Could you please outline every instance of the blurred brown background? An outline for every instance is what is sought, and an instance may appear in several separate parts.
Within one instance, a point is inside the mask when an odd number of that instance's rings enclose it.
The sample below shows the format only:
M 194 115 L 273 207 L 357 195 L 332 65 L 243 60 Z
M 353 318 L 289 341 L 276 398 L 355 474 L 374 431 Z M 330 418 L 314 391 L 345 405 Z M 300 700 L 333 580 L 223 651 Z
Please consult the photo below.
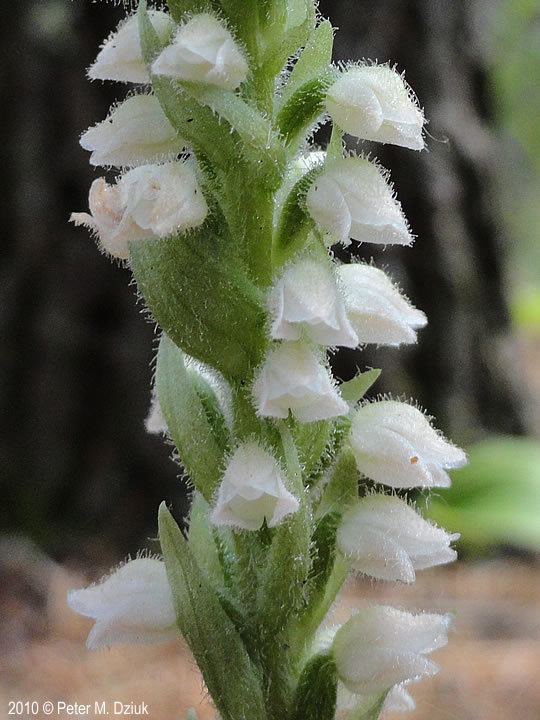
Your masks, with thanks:
M 540 457 L 536 440 L 540 433 L 540 207 L 540 3 L 536 0 L 326 0 L 319 8 L 337 25 L 336 60 L 367 58 L 395 62 L 417 93 L 429 119 L 428 152 L 417 154 L 398 148 L 376 148 L 377 156 L 389 170 L 418 241 L 412 250 L 361 251 L 392 272 L 415 303 L 427 312 L 430 322 L 414 349 L 340 353 L 332 360 L 343 379 L 369 364 L 385 369 L 376 391 L 417 398 L 456 441 L 471 447 L 471 469 L 453 493 L 432 505 L 435 518 L 448 513 L 454 529 L 464 534 L 463 552 L 470 559 L 462 567 L 421 576 L 418 588 L 395 601 L 448 608 L 453 602 L 465 620 L 447 655 L 449 670 L 419 706 L 418 717 L 540 719 L 540 699 L 533 669 L 540 667 L 540 578 L 537 550 L 540 546 Z M 100 43 L 124 13 L 118 4 L 80 0 L 21 0 L 5 12 L 1 28 L 0 90 L 2 262 L 0 268 L 0 406 L 4 409 L 0 439 L 1 483 L 0 527 L 4 534 L 0 567 L 1 648 L 10 648 L 0 667 L 0 686 L 31 692 L 81 695 L 89 676 L 96 687 L 120 687 L 132 657 L 139 657 L 146 686 L 172 687 L 176 665 L 185 661 L 164 651 L 114 651 L 109 665 L 84 654 L 81 625 L 66 614 L 63 591 L 77 569 L 93 576 L 144 544 L 154 547 L 156 505 L 163 499 L 174 503 L 180 516 L 187 506 L 186 488 L 161 439 L 147 435 L 143 423 L 149 402 L 156 329 L 144 320 L 128 272 L 102 258 L 87 234 L 66 224 L 71 210 L 84 210 L 93 173 L 77 140 L 82 130 L 103 117 L 118 94 L 118 85 L 87 83 L 85 73 Z M 488 462 L 496 453 L 474 449 L 486 440 L 501 452 L 494 471 Z M 494 498 L 490 513 L 481 522 L 478 507 L 486 507 L 485 497 Z M 181 717 L 163 707 L 154 717 Z M 381 597 L 386 587 L 361 587 Z M 73 660 L 53 671 L 64 655 Z M 485 495 L 470 493 L 476 482 Z M 508 683 L 500 698 L 493 689 Z M 191 674 L 189 696 L 198 681 Z M 34 668 L 46 679 L 35 681 Z

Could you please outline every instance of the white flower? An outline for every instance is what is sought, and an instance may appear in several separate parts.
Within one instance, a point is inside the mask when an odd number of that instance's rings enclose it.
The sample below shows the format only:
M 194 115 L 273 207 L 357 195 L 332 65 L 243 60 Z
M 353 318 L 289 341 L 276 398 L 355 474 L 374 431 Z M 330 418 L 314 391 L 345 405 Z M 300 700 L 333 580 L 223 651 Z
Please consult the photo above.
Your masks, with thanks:
M 450 479 L 445 470 L 458 468 L 466 464 L 466 455 L 461 449 L 451 444 L 431 426 L 428 420 L 421 411 L 409 404 L 390 400 L 368 403 L 356 411 L 352 424 L 351 437 L 351 444 L 359 471 L 376 482 L 397 488 L 430 487 L 449 487 Z
M 370 495 L 361 499 L 345 513 L 337 532 L 337 546 L 355 570 L 378 579 L 410 583 L 415 581 L 415 571 L 451 562 L 456 559 L 457 553 L 450 547 L 450 543 L 458 539 L 458 534 L 449 534 L 425 520 L 404 501 L 394 496 L 382 495 Z
M 123 82 L 142 83 L 150 83 L 150 78 L 142 56 L 137 15 L 131 15 L 123 21 L 104 43 L 94 63 L 89 69 L 88 74 L 91 79 L 110 80 Z M 149 10 L 148 16 L 161 42 L 165 42 L 170 35 L 173 25 L 172 21 L 168 14 L 159 11 Z
M 395 346 L 405 343 L 416 343 L 416 329 L 424 327 L 427 323 L 427 318 L 423 312 L 413 307 L 383 271 L 370 265 L 362 264 L 347 264 L 339 267 L 337 272 L 344 293 L 347 315 L 361 343 L 371 343 Z
M 416 615 L 386 606 L 371 606 L 354 615 L 337 631 L 332 648 L 340 680 L 353 693 L 369 696 L 389 690 L 395 685 L 424 676 L 430 676 L 437 673 L 439 666 L 424 656 L 447 644 L 447 635 L 450 624 L 450 616 L 424 613 Z
M 119 644 L 147 644 L 166 641 L 176 638 L 178 633 L 175 623 L 175 614 L 172 597 L 163 561 L 151 558 L 138 558 L 123 565 L 100 583 L 84 589 L 70 591 L 68 595 L 68 604 L 72 610 L 96 621 L 87 639 L 87 647 L 92 650 Z
M 273 339 L 299 340 L 303 333 L 314 342 L 323 345 L 353 347 L 358 346 L 358 338 L 347 317 L 343 300 L 338 288 L 332 265 L 309 258 L 305 258 L 287 267 L 272 289 L 269 298 L 269 305 L 272 318 L 271 335 Z
M 115 166 L 122 167 L 139 165 L 173 158 L 184 148 L 185 143 L 178 135 L 164 114 L 156 97 L 152 95 L 134 95 L 112 109 L 107 119 L 99 123 L 85 132 L 81 138 L 80 143 L 83 148 L 92 152 L 90 163 L 96 166 Z
M 332 118 L 342 130 L 359 138 L 398 145 L 417 150 L 423 149 L 424 143 L 422 132 L 424 123 L 424 116 L 414 95 L 401 76 L 386 65 L 365 65 L 348 68 L 330 88 L 327 95 L 326 107 Z
M 135 168 L 124 175 L 121 180 L 121 186 L 128 214 L 141 228 L 149 230 L 159 238 L 200 226 L 204 221 L 209 211 L 197 179 L 196 174 L 191 162 L 174 162 L 161 165 L 151 165 Z
M 246 79 L 249 69 L 244 54 L 227 28 L 214 16 L 204 13 L 193 17 L 180 27 L 171 45 L 165 48 L 154 62 L 152 72 L 157 75 L 166 75 L 186 81 L 206 84 L 233 91 Z
M 112 256 L 121 259 L 128 259 L 128 242 L 148 237 L 148 232 L 141 229 L 126 212 L 125 200 L 120 185 L 107 185 L 105 178 L 99 178 L 92 183 L 89 194 L 89 205 L 90 213 L 72 213 L 70 220 L 78 226 L 83 225 L 95 233 L 103 250 Z
M 85 225 L 97 234 L 101 245 L 106 252 L 120 259 L 128 259 L 130 241 L 154 237 L 160 238 L 201 225 L 209 210 L 190 162 L 175 162 L 162 165 L 152 165 L 136 168 L 123 175 L 116 185 L 110 186 L 101 177 L 92 184 L 89 197 L 90 213 L 74 213 L 70 218 L 76 225 Z
M 253 389 L 258 414 L 265 417 L 287 418 L 289 411 L 301 422 L 311 422 L 347 414 L 349 410 L 347 403 L 340 396 L 327 369 L 319 360 L 316 354 L 306 346 L 300 343 L 283 343 L 270 351 L 256 377 Z
M 384 175 L 378 167 L 363 157 L 348 157 L 329 163 L 311 185 L 306 197 L 306 202 L 309 213 L 322 230 L 328 234 L 333 242 L 340 242 L 345 245 L 349 244 L 351 238 L 357 241 L 380 244 L 390 244 L 411 245 L 413 240 L 399 202 L 395 199 Z
M 299 508 L 299 501 L 286 488 L 280 467 L 272 455 L 255 442 L 248 442 L 238 447 L 229 461 L 219 488 L 217 501 L 210 520 L 216 525 L 226 525 L 248 530 L 259 530 L 265 519 L 269 527 L 275 527 L 288 515 L 296 512 Z

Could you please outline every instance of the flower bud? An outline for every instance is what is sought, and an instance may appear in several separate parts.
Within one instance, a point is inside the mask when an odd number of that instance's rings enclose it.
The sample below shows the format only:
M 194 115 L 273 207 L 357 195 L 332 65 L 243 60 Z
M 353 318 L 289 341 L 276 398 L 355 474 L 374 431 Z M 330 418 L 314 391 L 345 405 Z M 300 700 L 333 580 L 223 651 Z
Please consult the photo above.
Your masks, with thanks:
M 265 520 L 269 527 L 275 527 L 288 515 L 296 512 L 299 508 L 299 501 L 286 488 L 281 469 L 273 456 L 255 442 L 247 442 L 237 448 L 227 465 L 218 493 L 217 502 L 210 518 L 215 525 L 231 526 L 247 530 L 259 530 Z
M 344 131 L 359 138 L 398 145 L 419 151 L 425 146 L 422 134 L 424 117 L 416 98 L 401 76 L 387 65 L 364 65 L 349 67 L 329 89 L 327 94 L 326 107 L 334 122 Z
M 404 501 L 394 496 L 382 495 L 370 495 L 361 499 L 345 513 L 337 532 L 337 545 L 354 569 L 377 579 L 410 583 L 415 581 L 415 571 L 451 562 L 456 559 L 457 553 L 450 547 L 450 543 L 458 539 L 460 534 L 451 535 L 425 520 Z
M 393 284 L 388 276 L 381 270 L 367 264 L 347 264 L 339 267 L 337 272 L 344 294 L 347 316 L 361 343 L 370 343 L 393 346 L 416 342 L 416 329 L 424 327 L 427 323 L 427 318 L 423 312 L 414 308 Z
M 131 15 L 123 21 L 104 43 L 94 63 L 89 69 L 88 74 L 90 79 L 109 80 L 136 83 L 150 83 L 150 78 L 142 56 L 137 15 Z M 149 10 L 148 16 L 161 42 L 164 43 L 169 37 L 173 27 L 172 21 L 168 14 L 160 11 Z
M 258 414 L 264 417 L 287 418 L 290 410 L 299 422 L 312 422 L 347 414 L 349 410 L 347 403 L 342 399 L 333 382 L 329 372 L 310 348 L 300 343 L 283 343 L 270 351 L 256 377 L 253 389 Z
M 185 81 L 207 84 L 228 90 L 235 90 L 246 79 L 249 69 L 244 54 L 227 28 L 214 16 L 204 13 L 193 17 L 180 27 L 172 43 L 162 51 L 152 66 L 152 72 L 156 75 L 166 75 Z
M 178 634 L 172 597 L 163 561 L 152 558 L 138 558 L 123 565 L 98 584 L 84 589 L 70 591 L 68 595 L 68 604 L 72 610 L 84 616 L 92 618 L 96 621 L 87 639 L 87 647 L 92 650 L 119 644 L 148 644 L 167 641 L 176 638 Z
M 376 482 L 397 488 L 430 487 L 449 487 L 450 479 L 445 470 L 458 468 L 466 464 L 466 455 L 461 449 L 453 445 L 434 429 L 421 411 L 409 404 L 390 400 L 368 403 L 356 411 L 352 424 L 351 435 L 351 444 L 359 471 Z
M 375 165 L 362 157 L 348 157 L 330 163 L 314 181 L 306 196 L 306 202 L 309 213 L 321 230 L 329 235 L 332 242 L 340 242 L 348 246 L 351 238 L 359 242 L 387 244 L 412 245 L 413 239 L 399 203 L 395 198 L 383 172 Z
M 108 118 L 88 130 L 82 135 L 80 143 L 83 148 L 92 152 L 90 163 L 96 166 L 110 166 L 127 167 L 174 158 L 186 146 L 166 117 L 156 97 L 152 95 L 133 95 L 112 110 Z
M 113 186 L 107 185 L 104 179 L 97 179 L 92 185 L 89 198 L 90 214 L 74 213 L 70 219 L 78 225 L 85 225 L 96 233 L 104 250 L 118 259 L 128 259 L 130 241 L 154 237 L 160 238 L 198 226 L 203 223 L 208 211 L 207 205 L 198 183 L 194 169 L 189 162 L 175 162 L 162 165 L 143 166 L 129 171 Z
M 343 300 L 338 288 L 332 266 L 307 257 L 287 267 L 272 289 L 269 299 L 270 312 L 272 317 L 271 335 L 273 339 L 298 340 L 304 335 L 309 339 L 320 345 L 354 347 L 358 346 L 358 339 L 347 317 Z
M 333 643 L 332 650 L 339 677 L 347 689 L 354 693 L 368 696 L 388 691 L 395 685 L 424 676 L 432 676 L 438 672 L 438 666 L 424 656 L 447 644 L 447 635 L 450 624 L 450 616 L 424 613 L 416 615 L 386 606 L 371 606 L 352 616 L 337 632 Z

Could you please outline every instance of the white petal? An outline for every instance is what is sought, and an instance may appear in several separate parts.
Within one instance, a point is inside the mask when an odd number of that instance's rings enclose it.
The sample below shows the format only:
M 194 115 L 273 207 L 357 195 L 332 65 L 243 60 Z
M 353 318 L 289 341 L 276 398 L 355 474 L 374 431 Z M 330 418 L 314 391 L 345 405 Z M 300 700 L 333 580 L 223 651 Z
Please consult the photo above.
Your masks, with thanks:
M 338 276 L 342 284 L 348 316 L 361 342 L 395 346 L 405 343 L 416 343 L 416 329 L 425 326 L 427 322 L 425 314 L 412 306 L 393 284 L 384 272 L 372 266 L 363 264 L 349 264 L 338 267 Z
M 96 626 L 89 637 L 88 642 L 91 647 L 99 647 L 117 642 L 149 642 L 152 637 L 158 639 L 174 635 L 175 615 L 171 593 L 163 561 L 151 558 L 139 558 L 124 564 L 99 584 L 84 589 L 71 591 L 68 595 L 68 604 L 76 612 L 96 620 Z
M 410 652 L 396 653 L 389 650 L 370 648 L 361 653 L 354 648 L 350 648 L 350 652 L 342 657 L 341 661 L 348 670 L 348 674 L 341 674 L 340 678 L 346 687 L 352 692 L 364 695 L 370 695 L 383 692 L 393 685 L 408 680 L 422 677 L 435 675 L 439 669 L 438 665 L 422 655 Z
M 204 221 L 208 212 L 208 207 L 191 164 L 187 162 L 173 162 L 162 165 L 149 165 L 133 169 L 122 177 L 120 184 L 128 213 L 141 228 L 148 230 L 158 237 L 163 237 L 192 228 L 200 226 Z
M 88 74 L 91 79 L 111 80 L 116 81 L 138 83 L 150 83 L 150 77 L 143 59 L 140 41 L 137 15 L 131 15 L 120 24 L 117 29 L 104 43 L 94 63 L 89 69 Z M 171 32 L 173 25 L 171 18 L 165 12 L 150 10 L 148 16 L 160 40 L 164 42 Z
M 384 704 L 383 709 L 384 712 L 404 712 L 413 711 L 416 706 L 415 702 L 411 695 L 408 693 L 403 684 L 400 684 L 393 687 L 391 691 L 389 692 Z
M 459 535 L 451 535 L 425 520 L 404 501 L 394 496 L 382 495 L 370 495 L 357 501 L 344 515 L 337 532 L 337 543 L 340 550 L 348 559 L 353 568 L 377 578 L 385 580 L 400 580 L 404 582 L 413 582 L 415 578 L 415 570 L 419 570 L 453 561 L 456 557 L 455 551 L 450 548 L 450 543 L 458 539 Z
M 410 558 L 402 546 L 392 537 L 370 527 L 365 527 L 352 538 L 347 532 L 347 528 L 340 528 L 338 539 L 339 548 L 349 561 L 351 566 L 356 570 L 377 579 L 391 581 L 400 581 L 406 583 L 412 583 L 415 579 L 415 569 Z
M 346 132 L 360 138 L 399 145 L 413 149 L 420 150 L 424 147 L 423 132 L 424 118 L 415 98 L 401 76 L 386 65 L 363 66 L 349 67 L 329 89 L 327 97 L 327 109 L 335 122 Z
M 83 213 L 73 213 L 70 220 L 78 226 L 83 225 L 95 233 L 103 250 L 110 255 L 119 259 L 127 259 L 129 252 L 128 246 L 130 241 L 146 238 L 152 234 L 140 228 L 127 213 L 119 185 L 108 185 L 102 177 L 93 181 L 89 194 L 89 206 L 91 214 Z
M 381 401 L 363 406 L 357 411 L 352 424 L 351 442 L 359 470 L 375 481 L 394 487 L 413 487 L 448 486 L 450 480 L 444 469 L 458 467 L 466 462 L 465 452 L 451 444 L 434 430 L 424 415 L 416 408 L 408 404 L 394 401 Z
M 400 205 L 394 197 L 385 177 L 376 165 L 361 157 L 350 157 L 335 161 L 327 165 L 311 186 L 306 197 L 307 208 L 315 222 L 337 242 L 348 244 L 350 238 L 363 242 L 382 244 L 393 244 L 410 245 L 413 241 Z
M 300 422 L 311 422 L 347 414 L 349 409 L 347 404 L 340 396 L 327 369 L 307 346 L 300 343 L 283 343 L 270 351 L 256 377 L 253 388 L 254 398 L 258 413 L 265 417 L 287 418 L 290 410 Z
M 186 81 L 208 84 L 229 90 L 234 90 L 246 79 L 249 69 L 242 51 L 227 28 L 216 18 L 209 14 L 200 14 L 195 16 L 179 28 L 172 44 L 163 50 L 152 66 L 152 72 L 157 75 L 167 75 Z
M 347 317 L 343 300 L 337 286 L 332 266 L 307 258 L 289 266 L 274 286 L 269 297 L 270 310 L 273 320 L 271 331 L 273 339 L 297 340 L 304 334 L 315 343 L 331 346 L 357 347 L 358 340 Z
M 248 530 L 258 530 L 265 520 L 270 528 L 280 523 L 286 516 L 299 510 L 299 501 L 287 490 L 281 470 L 274 457 L 267 451 L 254 442 L 248 442 L 238 447 L 229 461 L 220 486 L 216 503 L 211 518 L 214 525 L 227 525 Z
M 385 606 L 373 606 L 365 609 L 352 617 L 336 633 L 332 649 L 340 679 L 350 691 L 365 695 L 370 695 L 390 689 L 394 685 L 426 675 L 436 674 L 438 667 L 423 656 L 446 644 L 450 618 L 446 615 L 422 614 L 416 615 Z
M 365 475 L 378 483 L 397 488 L 430 487 L 434 485 L 434 478 L 425 464 L 418 455 L 416 449 L 406 438 L 383 427 L 366 428 L 363 417 L 361 422 L 353 421 L 351 436 L 352 447 L 356 460 L 358 469 Z
M 111 647 L 115 645 L 147 645 L 165 643 L 178 638 L 178 631 L 176 627 L 160 628 L 154 628 L 114 625 L 107 622 L 103 622 L 98 620 L 91 629 L 87 639 L 86 645 L 89 650 L 97 650 Z
M 178 135 L 164 114 L 156 97 L 152 95 L 134 95 L 113 109 L 107 119 L 86 131 L 81 138 L 80 143 L 83 148 L 92 152 L 90 161 L 93 165 L 126 167 L 170 159 L 175 156 L 185 147 L 185 143 Z

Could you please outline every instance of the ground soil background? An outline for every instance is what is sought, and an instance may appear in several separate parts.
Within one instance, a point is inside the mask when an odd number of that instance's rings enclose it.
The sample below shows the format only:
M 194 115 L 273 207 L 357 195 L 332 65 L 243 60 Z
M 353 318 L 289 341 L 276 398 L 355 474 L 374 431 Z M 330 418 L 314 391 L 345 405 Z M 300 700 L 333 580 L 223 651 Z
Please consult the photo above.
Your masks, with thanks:
M 410 587 L 359 581 L 350 582 L 332 615 L 336 621 L 345 619 L 352 608 L 372 602 L 393 604 L 411 610 L 422 609 L 455 613 L 456 619 L 448 646 L 434 656 L 441 667 L 440 675 L 411 688 L 418 705 L 410 720 L 538 720 L 540 716 L 540 684 L 537 677 L 540 666 L 540 564 L 509 559 L 469 563 L 421 574 L 416 584 Z M 202 720 L 213 720 L 214 713 L 205 696 L 196 667 L 181 642 L 151 647 L 119 647 L 91 654 L 84 648 L 84 640 L 91 624 L 68 611 L 65 600 L 67 588 L 84 584 L 88 579 L 49 561 L 25 543 L 4 541 L 0 568 L 0 617 L 6 618 L 0 638 L 0 719 L 7 718 L 8 700 L 63 701 L 93 705 L 94 701 L 147 702 L 152 720 L 183 720 L 188 707 L 196 707 Z M 385 720 L 396 720 L 404 715 L 388 714 Z

